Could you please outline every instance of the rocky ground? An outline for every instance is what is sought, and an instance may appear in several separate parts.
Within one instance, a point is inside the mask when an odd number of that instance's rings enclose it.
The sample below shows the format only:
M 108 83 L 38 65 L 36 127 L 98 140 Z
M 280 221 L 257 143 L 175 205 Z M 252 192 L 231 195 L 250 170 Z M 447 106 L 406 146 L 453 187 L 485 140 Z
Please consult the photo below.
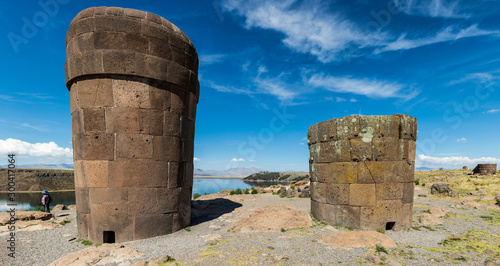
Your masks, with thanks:
M 500 208 L 496 203 L 493 193 L 464 193 L 459 197 L 446 197 L 438 195 L 430 195 L 430 184 L 416 186 L 414 204 L 413 227 L 405 231 L 365 232 L 328 225 L 311 218 L 309 198 L 283 197 L 270 193 L 260 194 L 229 195 L 229 191 L 202 196 L 193 202 L 192 224 L 185 229 L 169 235 L 120 244 L 97 246 L 78 239 L 76 233 L 75 210 L 53 211 L 55 218 L 43 221 L 35 220 L 19 222 L 16 232 L 16 258 L 9 258 L 6 246 L 1 248 L 0 265 L 99 265 L 151 265 L 155 262 L 164 262 L 168 264 L 201 265 L 229 264 L 234 265 L 267 264 L 292 265 L 328 265 L 337 264 L 358 265 L 373 264 L 400 265 L 449 265 L 453 264 L 472 265 L 497 265 L 500 261 Z M 7 226 L 0 226 L 0 238 L 9 239 L 9 232 Z M 281 187 L 268 190 L 282 190 Z

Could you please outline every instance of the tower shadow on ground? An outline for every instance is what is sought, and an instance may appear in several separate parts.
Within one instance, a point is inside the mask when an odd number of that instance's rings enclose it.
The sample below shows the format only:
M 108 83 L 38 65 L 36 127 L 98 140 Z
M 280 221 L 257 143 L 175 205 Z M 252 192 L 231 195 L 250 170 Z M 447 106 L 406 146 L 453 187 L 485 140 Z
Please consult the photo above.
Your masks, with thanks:
M 191 226 L 197 225 L 206 222 L 217 219 L 217 218 L 238 208 L 243 205 L 227 199 L 221 198 L 215 198 L 217 199 L 203 200 L 196 200 L 192 201 L 191 216 Z

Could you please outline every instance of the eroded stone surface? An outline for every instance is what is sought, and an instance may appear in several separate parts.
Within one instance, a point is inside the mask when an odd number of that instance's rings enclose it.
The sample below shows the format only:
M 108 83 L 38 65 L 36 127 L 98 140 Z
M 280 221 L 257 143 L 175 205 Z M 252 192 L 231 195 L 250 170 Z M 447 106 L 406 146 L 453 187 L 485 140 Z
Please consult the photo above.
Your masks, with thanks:
M 195 117 L 199 93 L 198 73 L 198 58 L 195 48 L 187 36 L 167 20 L 151 13 L 138 10 L 115 7 L 94 7 L 83 10 L 75 17 L 70 25 L 66 38 L 67 60 L 65 65 L 67 86 L 70 91 L 78 228 L 80 237 L 96 243 L 111 241 L 122 242 L 171 233 L 188 225 L 190 218 L 190 204 L 191 200 Z
M 407 115 L 377 116 L 361 116 L 356 115 L 325 121 L 311 126 L 308 132 L 308 142 L 310 149 L 311 203 L 311 212 L 315 217 L 328 223 L 361 229 L 380 230 L 392 229 L 401 230 L 410 227 L 412 223 L 412 217 L 414 190 L 414 171 L 416 131 L 416 119 Z

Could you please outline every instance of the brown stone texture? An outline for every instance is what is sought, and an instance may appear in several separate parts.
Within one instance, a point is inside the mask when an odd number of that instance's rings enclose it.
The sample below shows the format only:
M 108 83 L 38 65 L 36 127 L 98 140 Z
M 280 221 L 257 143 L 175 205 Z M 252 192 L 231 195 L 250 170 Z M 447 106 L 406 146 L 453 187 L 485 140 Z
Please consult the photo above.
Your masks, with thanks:
M 154 14 L 138 10 L 115 7 L 92 7 L 82 11 L 71 21 L 66 38 L 67 60 L 65 65 L 66 83 L 70 93 L 74 158 L 78 233 L 81 238 L 97 243 L 111 241 L 106 236 L 112 231 L 116 242 L 123 242 L 172 233 L 185 227 L 190 223 L 193 176 L 193 157 L 196 107 L 199 95 L 198 68 L 198 58 L 195 48 L 187 36 L 172 23 Z
M 315 124 L 308 129 L 308 141 L 310 154 L 311 198 L 311 212 L 318 219 L 333 224 L 367 230 L 400 230 L 411 227 L 412 221 L 414 186 L 414 163 L 415 159 L 417 123 L 415 118 L 407 115 L 398 114 L 389 116 L 362 116 L 356 115 L 329 120 Z
M 474 175 L 475 174 L 484 175 L 495 175 L 496 173 L 497 164 L 478 164 L 473 170 Z

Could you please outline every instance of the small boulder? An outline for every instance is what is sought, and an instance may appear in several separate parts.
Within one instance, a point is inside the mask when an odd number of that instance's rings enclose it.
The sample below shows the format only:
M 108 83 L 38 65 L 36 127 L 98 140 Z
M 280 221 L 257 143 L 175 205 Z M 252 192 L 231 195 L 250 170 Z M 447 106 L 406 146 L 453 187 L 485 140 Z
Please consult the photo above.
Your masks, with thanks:
M 310 190 L 309 186 L 307 186 L 303 188 L 301 193 L 300 196 L 300 197 L 305 198 L 309 197 L 310 195 Z
M 58 204 L 52 208 L 52 211 L 61 211 L 66 209 L 66 206 L 62 204 Z
M 208 234 L 210 235 L 204 236 L 204 238 L 205 242 L 209 242 L 216 241 L 222 239 L 222 236 L 219 234 Z
M 450 188 L 448 184 L 446 183 L 436 183 L 432 185 L 431 190 L 431 194 L 434 195 L 440 195 L 452 197 L 455 197 L 459 195 L 458 192 L 457 192 Z
M 465 201 L 461 203 L 463 204 L 462 205 L 475 208 L 476 209 L 481 209 L 481 204 L 479 202 L 473 201 Z
M 422 213 L 419 219 L 419 221 L 422 225 L 427 226 L 433 226 L 443 224 L 444 222 L 443 220 L 429 213 Z
M 452 240 L 462 240 L 464 239 L 460 236 L 455 234 L 453 234 L 447 239 Z
M 76 205 L 71 205 L 67 206 L 67 209 L 70 210 L 76 210 Z
M 446 215 L 449 211 L 441 207 L 436 206 L 429 209 L 429 214 L 431 214 L 437 217 L 441 217 Z
M 378 265 L 378 264 L 382 263 L 382 260 L 377 256 L 370 254 L 367 257 L 368 261 L 372 262 L 373 263 Z

